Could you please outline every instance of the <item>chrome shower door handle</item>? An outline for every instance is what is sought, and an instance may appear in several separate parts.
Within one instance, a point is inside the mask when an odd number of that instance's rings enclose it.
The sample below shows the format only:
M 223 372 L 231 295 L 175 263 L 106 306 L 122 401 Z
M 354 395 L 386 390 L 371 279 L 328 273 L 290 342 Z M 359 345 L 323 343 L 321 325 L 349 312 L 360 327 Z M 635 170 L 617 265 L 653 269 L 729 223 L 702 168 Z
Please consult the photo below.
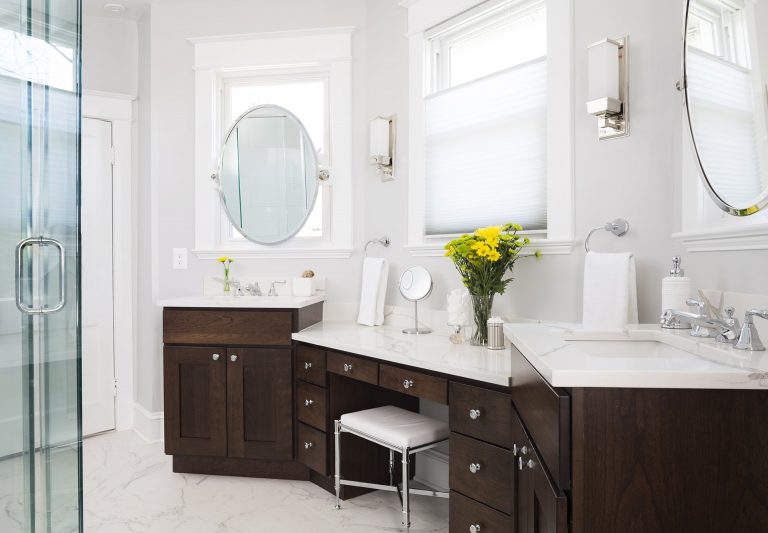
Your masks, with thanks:
M 66 271 L 65 250 L 62 244 L 58 241 L 54 239 L 41 237 L 35 237 L 22 240 L 17 246 L 15 252 L 15 294 L 16 306 L 22 313 L 29 314 L 50 314 L 61 310 L 65 306 L 66 300 L 65 284 L 66 280 Z M 52 246 L 58 249 L 59 257 L 59 298 L 57 303 L 54 307 L 46 308 L 33 308 L 26 305 L 23 301 L 21 285 L 21 279 L 24 266 L 24 249 L 34 244 L 41 246 Z

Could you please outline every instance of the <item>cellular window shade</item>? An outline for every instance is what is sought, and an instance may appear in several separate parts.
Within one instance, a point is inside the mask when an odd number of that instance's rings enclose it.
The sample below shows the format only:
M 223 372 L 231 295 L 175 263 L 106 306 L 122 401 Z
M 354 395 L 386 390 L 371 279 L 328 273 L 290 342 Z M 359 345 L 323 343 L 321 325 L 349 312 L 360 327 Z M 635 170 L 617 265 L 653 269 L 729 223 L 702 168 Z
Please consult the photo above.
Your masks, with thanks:
M 541 58 L 466 84 L 425 97 L 425 153 L 426 199 L 425 231 L 427 235 L 442 235 L 468 232 L 478 227 L 513 222 L 532 230 L 546 230 L 547 213 L 546 196 L 546 105 L 547 93 L 546 58 Z
M 752 75 L 750 71 L 693 48 L 688 47 L 686 62 L 688 92 L 691 109 L 692 124 L 697 147 L 708 179 L 723 200 L 736 207 L 749 205 L 760 193 L 762 189 L 753 99 L 754 95 Z

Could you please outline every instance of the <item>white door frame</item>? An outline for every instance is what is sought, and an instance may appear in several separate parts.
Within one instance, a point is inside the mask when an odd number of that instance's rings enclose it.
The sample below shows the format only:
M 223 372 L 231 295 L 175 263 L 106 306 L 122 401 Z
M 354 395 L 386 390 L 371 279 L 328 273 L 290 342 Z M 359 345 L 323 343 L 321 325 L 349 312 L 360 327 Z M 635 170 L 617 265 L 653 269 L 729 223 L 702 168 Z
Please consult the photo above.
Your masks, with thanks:
M 134 427 L 134 373 L 136 354 L 136 334 L 134 326 L 136 322 L 135 296 L 136 292 L 136 256 L 134 202 L 133 190 L 135 183 L 132 172 L 133 154 L 134 112 L 135 96 L 91 91 L 84 91 L 82 101 L 82 116 L 112 122 L 114 155 L 113 178 L 113 227 L 114 343 L 116 394 L 116 429 L 120 431 Z

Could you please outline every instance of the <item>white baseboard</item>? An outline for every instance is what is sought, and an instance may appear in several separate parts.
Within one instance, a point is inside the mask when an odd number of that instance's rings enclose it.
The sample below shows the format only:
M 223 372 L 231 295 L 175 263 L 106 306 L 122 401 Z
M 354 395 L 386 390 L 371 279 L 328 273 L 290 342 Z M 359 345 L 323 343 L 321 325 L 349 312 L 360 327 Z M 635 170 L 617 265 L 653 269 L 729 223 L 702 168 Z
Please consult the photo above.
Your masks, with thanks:
M 449 472 L 448 465 L 449 461 L 448 454 L 439 450 L 431 449 L 418 454 L 416 461 L 416 471 L 415 480 L 434 489 L 448 490 L 449 485 Z
M 134 419 L 133 430 L 144 440 L 148 443 L 153 443 L 162 442 L 164 437 L 164 414 L 162 411 L 156 412 L 150 412 L 137 403 L 134 403 Z

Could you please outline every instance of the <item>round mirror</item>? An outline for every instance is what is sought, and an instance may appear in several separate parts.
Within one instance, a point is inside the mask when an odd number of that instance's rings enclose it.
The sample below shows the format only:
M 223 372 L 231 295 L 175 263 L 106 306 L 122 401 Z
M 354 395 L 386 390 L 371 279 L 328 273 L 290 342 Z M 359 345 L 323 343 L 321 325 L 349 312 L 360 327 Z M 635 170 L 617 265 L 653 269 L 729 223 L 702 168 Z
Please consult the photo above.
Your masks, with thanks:
M 407 269 L 401 276 L 399 283 L 399 289 L 403 297 L 410 301 L 418 301 L 424 299 L 431 293 L 433 285 L 432 279 L 430 273 L 423 267 L 419 266 L 415 266 Z
M 687 0 L 686 29 L 684 37 L 684 87 L 688 122 L 705 187 L 717 205 L 731 215 L 744 216 L 756 213 L 768 203 L 768 31 L 768 2 L 747 0 Z
M 316 152 L 309 134 L 296 116 L 286 109 L 273 105 L 262 105 L 251 109 L 237 119 L 226 136 L 219 163 L 218 176 L 221 198 L 230 221 L 245 237 L 254 242 L 267 245 L 280 243 L 294 236 L 305 224 L 314 207 L 319 187 L 319 172 Z

